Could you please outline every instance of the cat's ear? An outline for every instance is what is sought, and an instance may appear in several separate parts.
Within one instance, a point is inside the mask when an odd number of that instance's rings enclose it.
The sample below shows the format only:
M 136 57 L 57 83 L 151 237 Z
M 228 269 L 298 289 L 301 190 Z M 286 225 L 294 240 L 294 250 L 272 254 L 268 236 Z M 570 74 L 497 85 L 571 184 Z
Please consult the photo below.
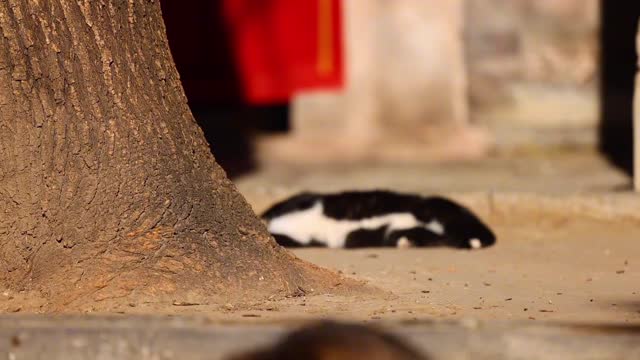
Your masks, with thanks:
M 261 217 L 268 220 L 288 213 L 307 209 L 313 206 L 319 198 L 319 195 L 311 192 L 303 192 L 285 199 L 273 205 L 268 209 L 262 213 Z

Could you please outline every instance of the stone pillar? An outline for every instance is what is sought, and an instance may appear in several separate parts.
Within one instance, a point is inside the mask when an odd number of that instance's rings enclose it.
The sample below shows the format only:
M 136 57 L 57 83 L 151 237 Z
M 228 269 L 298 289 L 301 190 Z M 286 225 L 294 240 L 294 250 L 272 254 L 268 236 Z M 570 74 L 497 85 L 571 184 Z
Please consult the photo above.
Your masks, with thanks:
M 636 192 L 640 192 L 640 70 L 636 75 L 635 81 L 634 106 L 633 112 L 634 116 L 634 123 L 633 125 L 634 129 L 633 133 L 634 139 L 634 188 Z M 636 41 L 636 47 L 638 55 L 638 68 L 640 69 L 640 22 L 639 24 L 638 35 Z
M 503 149 L 535 146 L 539 144 L 564 146 L 569 141 L 575 145 L 595 146 L 597 142 L 599 111 L 598 67 L 600 14 L 600 0 L 466 0 L 466 47 L 472 122 L 488 126 L 495 137 L 496 147 Z
M 464 0 L 372 0 L 360 1 L 344 0 L 346 85 L 342 92 L 324 92 L 300 94 L 293 102 L 292 121 L 292 132 L 281 138 L 269 138 L 259 142 L 257 154 L 261 162 L 278 161 L 299 163 L 320 162 L 329 163 L 367 161 L 415 161 L 472 158 L 484 155 L 489 145 L 488 134 L 470 125 L 468 113 L 467 80 L 463 45 Z

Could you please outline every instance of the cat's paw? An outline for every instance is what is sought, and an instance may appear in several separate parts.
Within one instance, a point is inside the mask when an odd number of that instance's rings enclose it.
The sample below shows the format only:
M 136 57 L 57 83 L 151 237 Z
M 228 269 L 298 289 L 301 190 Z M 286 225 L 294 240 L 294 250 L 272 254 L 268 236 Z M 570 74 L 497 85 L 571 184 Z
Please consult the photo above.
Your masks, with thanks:
M 403 237 L 399 238 L 396 244 L 397 248 L 401 249 L 405 249 L 413 247 L 415 247 L 415 245 L 406 237 Z

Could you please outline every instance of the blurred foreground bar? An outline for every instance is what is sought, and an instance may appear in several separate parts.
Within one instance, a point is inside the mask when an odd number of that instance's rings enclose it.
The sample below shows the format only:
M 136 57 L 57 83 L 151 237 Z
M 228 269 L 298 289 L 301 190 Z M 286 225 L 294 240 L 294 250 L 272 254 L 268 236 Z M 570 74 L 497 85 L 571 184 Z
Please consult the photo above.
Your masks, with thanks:
M 230 355 L 271 344 L 298 326 L 281 322 L 274 324 L 253 324 L 217 325 L 210 322 L 179 318 L 127 316 L 111 317 L 51 317 L 3 316 L 0 320 L 0 356 L 6 359 L 46 359 L 50 360 L 103 359 L 134 360 L 161 359 L 165 360 L 224 359 Z M 435 359 L 564 359 L 640 359 L 640 328 L 631 326 L 605 326 L 554 324 L 534 321 L 526 322 L 479 322 L 472 320 L 460 321 L 395 323 L 385 323 L 384 328 L 413 344 L 417 349 L 429 354 Z

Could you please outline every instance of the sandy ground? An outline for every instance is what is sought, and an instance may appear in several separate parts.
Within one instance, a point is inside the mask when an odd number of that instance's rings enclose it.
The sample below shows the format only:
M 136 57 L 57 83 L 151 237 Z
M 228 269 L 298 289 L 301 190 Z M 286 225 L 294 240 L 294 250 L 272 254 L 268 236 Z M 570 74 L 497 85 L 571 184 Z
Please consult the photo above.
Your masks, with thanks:
M 366 305 L 357 304 L 341 304 L 337 307 L 341 312 L 361 318 L 382 319 L 434 317 L 438 318 L 519 319 L 589 322 L 640 322 L 640 248 L 636 235 L 640 226 L 618 226 L 577 221 L 550 226 L 512 228 L 498 227 L 500 242 L 493 248 L 481 251 L 459 251 L 446 249 L 365 251 L 306 250 L 295 253 L 302 258 L 325 267 L 337 269 L 394 293 L 398 297 L 388 302 L 365 301 Z M 311 303 L 326 306 L 320 302 L 311 300 Z
M 629 190 L 631 185 L 630 178 L 620 171 L 610 166 L 603 158 L 592 152 L 556 151 L 498 155 L 481 161 L 434 164 L 362 164 L 350 166 L 318 167 L 301 167 L 271 166 L 244 177 L 233 179 L 239 189 L 256 210 L 261 210 L 276 198 L 283 197 L 291 193 L 304 190 L 325 191 L 334 191 L 354 189 L 387 188 L 402 191 L 408 191 L 426 194 L 433 193 L 487 191 L 510 192 L 532 192 L 544 194 L 559 194 L 576 193 L 585 194 L 618 192 Z
M 446 249 L 377 249 L 353 250 L 305 249 L 293 252 L 300 258 L 366 282 L 376 290 L 356 295 L 314 294 L 313 289 L 291 298 L 220 304 L 205 304 L 178 302 L 117 304 L 110 316 L 46 317 L 23 314 L 21 294 L 0 293 L 0 306 L 6 314 L 0 320 L 0 352 L 11 358 L 115 358 L 119 359 L 172 358 L 214 359 L 261 344 L 269 344 L 298 321 L 326 318 L 381 324 L 439 359 L 507 359 L 638 358 L 637 327 L 576 328 L 563 323 L 640 325 L 640 199 L 628 190 L 629 178 L 592 153 L 557 153 L 493 159 L 470 164 L 425 165 L 365 165 L 338 168 L 269 168 L 235 181 L 239 189 L 258 213 L 274 202 L 300 190 L 330 191 L 350 189 L 383 188 L 427 194 L 450 194 L 472 208 L 496 230 L 498 241 L 494 247 L 473 251 Z
M 385 290 L 380 295 L 353 297 L 317 295 L 256 304 L 241 309 L 230 306 L 220 313 L 209 313 L 208 316 L 219 320 L 242 321 L 269 321 L 317 317 L 334 317 L 369 321 L 465 318 L 540 321 L 640 323 L 640 222 L 633 218 L 600 220 L 578 214 L 563 216 L 517 212 L 511 217 L 508 211 L 496 217 L 479 211 L 498 233 L 498 244 L 492 248 L 476 251 L 463 251 L 451 249 L 395 249 L 343 250 L 313 249 L 295 250 L 296 255 L 315 264 L 336 270 Z M 632 194 L 620 194 L 628 185 L 629 179 L 593 153 L 563 153 L 520 158 L 495 158 L 475 164 L 372 166 L 325 169 L 270 169 L 236 181 L 239 188 L 258 213 L 274 201 L 300 190 L 330 191 L 347 189 L 386 188 L 423 194 L 490 190 L 500 193 L 526 192 L 546 196 L 550 194 L 598 194 L 624 197 L 633 202 Z
M 296 250 L 295 254 L 301 258 L 321 266 L 337 270 L 351 277 L 364 280 L 384 291 L 366 296 L 307 295 L 283 300 L 264 301 L 242 306 L 227 303 L 225 307 L 199 306 L 175 309 L 177 314 L 202 315 L 217 322 L 273 322 L 305 320 L 316 318 L 334 318 L 358 321 L 439 320 L 460 319 L 546 321 L 590 323 L 640 324 L 640 248 L 636 234 L 640 233 L 640 224 L 618 223 L 576 220 L 556 223 L 538 223 L 527 226 L 496 226 L 500 242 L 493 248 L 474 251 L 463 251 L 451 249 L 387 249 L 349 250 L 313 249 Z
M 219 323 L 286 322 L 319 318 L 334 318 L 381 322 L 439 320 L 470 318 L 485 320 L 555 321 L 640 324 L 640 203 L 635 194 L 623 190 L 629 185 L 629 178 L 592 153 L 562 153 L 558 154 L 489 159 L 471 164 L 423 165 L 364 165 L 349 168 L 267 169 L 236 181 L 238 188 L 258 213 L 277 200 L 301 190 L 328 191 L 351 189 L 382 188 L 426 194 L 453 193 L 472 207 L 498 234 L 498 243 L 491 248 L 474 251 L 447 249 L 378 249 L 356 250 L 306 249 L 294 251 L 300 258 L 366 282 L 379 290 L 359 295 L 316 295 L 310 288 L 306 295 L 280 300 L 275 299 L 235 304 L 222 304 L 138 303 L 119 306 L 112 312 L 126 314 L 164 314 L 203 318 Z M 21 312 L 21 295 L 4 293 L 0 295 L 0 305 L 7 303 L 7 312 Z

